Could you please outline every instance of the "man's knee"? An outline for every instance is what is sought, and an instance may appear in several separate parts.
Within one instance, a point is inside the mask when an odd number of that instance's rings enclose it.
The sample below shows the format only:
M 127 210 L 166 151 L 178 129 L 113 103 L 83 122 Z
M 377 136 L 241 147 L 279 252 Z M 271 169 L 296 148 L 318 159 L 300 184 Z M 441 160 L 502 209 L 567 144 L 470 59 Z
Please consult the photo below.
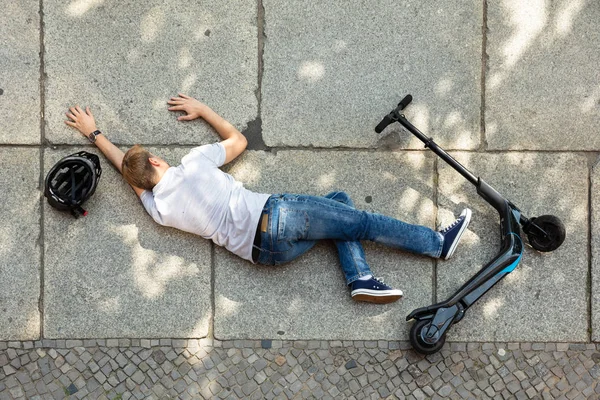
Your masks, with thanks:
M 342 203 L 346 204 L 350 206 L 354 206 L 353 202 L 348 194 L 342 191 L 338 191 L 330 193 L 324 197 L 326 197 Z

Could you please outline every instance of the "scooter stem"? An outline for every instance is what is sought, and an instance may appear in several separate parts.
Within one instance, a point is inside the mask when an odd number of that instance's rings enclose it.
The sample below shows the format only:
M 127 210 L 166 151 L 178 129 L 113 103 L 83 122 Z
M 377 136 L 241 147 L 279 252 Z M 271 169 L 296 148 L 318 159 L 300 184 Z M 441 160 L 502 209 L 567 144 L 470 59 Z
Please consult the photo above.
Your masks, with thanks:
M 427 137 L 406 119 L 402 113 L 397 116 L 397 121 L 405 128 L 425 144 L 425 148 L 429 148 L 436 154 L 474 185 L 478 186 L 479 179 L 472 173 L 433 141 L 433 139 Z

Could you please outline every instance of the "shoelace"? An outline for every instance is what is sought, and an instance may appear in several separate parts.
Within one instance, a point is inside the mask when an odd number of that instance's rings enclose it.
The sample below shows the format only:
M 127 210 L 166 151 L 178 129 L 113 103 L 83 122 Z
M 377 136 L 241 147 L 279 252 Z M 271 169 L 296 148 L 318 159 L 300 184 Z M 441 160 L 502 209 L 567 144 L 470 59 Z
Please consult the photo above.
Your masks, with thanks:
M 384 285 L 385 285 L 384 280 L 383 278 L 379 277 L 373 277 L 374 280 Z
M 443 234 L 444 234 L 460 223 L 463 219 L 463 217 L 461 217 L 456 220 L 450 225 L 444 228 L 439 232 Z

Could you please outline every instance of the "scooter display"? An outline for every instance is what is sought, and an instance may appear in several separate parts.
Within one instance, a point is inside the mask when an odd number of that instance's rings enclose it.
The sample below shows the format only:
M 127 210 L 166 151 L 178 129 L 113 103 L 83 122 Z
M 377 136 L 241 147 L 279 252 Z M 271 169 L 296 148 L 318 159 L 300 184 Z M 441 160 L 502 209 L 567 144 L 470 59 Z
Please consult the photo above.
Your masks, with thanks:
M 501 243 L 500 252 L 446 300 L 426 307 L 415 309 L 406 317 L 407 321 L 416 320 L 410 331 L 409 339 L 414 350 L 422 354 L 432 354 L 440 350 L 444 344 L 448 329 L 463 318 L 466 311 L 470 307 L 498 282 L 515 269 L 521 260 L 523 252 L 523 243 L 520 227 L 526 235 L 530 246 L 541 252 L 549 252 L 558 248 L 564 241 L 566 234 L 564 225 L 557 216 L 549 215 L 527 218 L 516 206 L 483 180 L 472 173 L 409 122 L 401 112 L 412 100 L 412 95 L 407 95 L 375 128 L 376 133 L 381 133 L 388 125 L 397 122 L 420 140 L 432 151 L 476 187 L 477 193 L 498 212 L 500 217 Z

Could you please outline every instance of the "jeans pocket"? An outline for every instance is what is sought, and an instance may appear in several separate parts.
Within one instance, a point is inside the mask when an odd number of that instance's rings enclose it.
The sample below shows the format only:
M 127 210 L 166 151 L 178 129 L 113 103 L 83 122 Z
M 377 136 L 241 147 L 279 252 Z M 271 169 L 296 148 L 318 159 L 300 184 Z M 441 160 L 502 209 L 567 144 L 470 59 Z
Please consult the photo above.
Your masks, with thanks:
M 309 226 L 308 214 L 304 211 L 284 208 L 280 208 L 279 213 L 277 241 L 296 241 L 305 239 Z

